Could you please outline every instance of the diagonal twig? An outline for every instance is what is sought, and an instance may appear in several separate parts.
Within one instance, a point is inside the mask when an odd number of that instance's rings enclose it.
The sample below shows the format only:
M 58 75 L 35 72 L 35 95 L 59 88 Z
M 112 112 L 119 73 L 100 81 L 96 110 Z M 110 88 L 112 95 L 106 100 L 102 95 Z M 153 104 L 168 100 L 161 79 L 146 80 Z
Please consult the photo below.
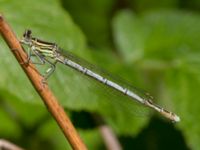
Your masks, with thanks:
M 45 104 L 47 108 L 54 118 L 60 127 L 64 134 L 67 139 L 74 150 L 87 150 L 86 146 L 85 145 L 80 138 L 78 134 L 64 110 L 60 105 L 58 101 L 49 88 L 47 84 L 44 86 L 41 84 L 42 78 L 35 67 L 32 63 L 26 64 L 27 56 L 25 52 L 21 46 L 18 40 L 15 35 L 12 31 L 10 27 L 4 19 L 2 15 L 0 13 L 0 31 L 2 36 L 6 42 L 12 52 L 18 61 L 24 71 L 28 77 L 35 89 L 38 93 Z

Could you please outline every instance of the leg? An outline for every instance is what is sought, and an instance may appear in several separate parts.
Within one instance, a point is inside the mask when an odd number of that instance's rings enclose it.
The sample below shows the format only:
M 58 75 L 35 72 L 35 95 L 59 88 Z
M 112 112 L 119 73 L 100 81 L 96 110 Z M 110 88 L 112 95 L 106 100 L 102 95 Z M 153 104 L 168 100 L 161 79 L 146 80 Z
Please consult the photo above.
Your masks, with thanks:
M 37 59 L 38 60 L 40 61 L 38 62 L 33 62 L 32 60 L 33 65 L 34 64 L 42 65 L 46 63 L 45 62 L 43 56 L 36 51 L 35 51 L 34 47 L 30 47 L 32 48 L 28 48 L 28 57 L 26 62 L 24 63 L 28 64 L 30 62 L 31 58 L 31 57 L 35 56 Z
M 35 50 L 32 46 L 30 51 L 29 52 L 28 61 L 29 63 L 30 59 L 32 56 L 36 56 L 36 58 L 40 61 L 38 62 L 34 62 L 32 61 L 33 64 L 42 65 L 46 64 L 45 63 L 44 56 L 43 56 L 39 53 L 36 51 Z M 32 53 L 33 51 L 33 55 Z
M 27 62 L 28 62 L 30 61 L 32 56 L 34 56 L 40 61 L 38 62 L 34 62 L 32 61 L 33 64 L 41 65 L 45 65 L 43 64 L 47 63 L 50 65 L 50 69 L 49 67 L 43 76 L 44 77 L 42 81 L 43 84 L 47 82 L 46 81 L 51 75 L 54 71 L 55 70 L 55 66 L 57 62 L 57 61 L 52 62 L 48 60 L 45 56 L 41 55 L 38 51 L 36 51 L 34 47 L 31 47 L 31 49 L 29 49 L 28 58 Z
M 45 78 L 41 81 L 44 83 L 46 83 L 46 81 L 52 74 L 55 70 L 57 61 L 52 62 L 44 58 L 45 62 L 49 64 L 50 66 L 50 68 L 48 68 L 43 76 Z
M 26 51 L 24 50 L 24 48 L 23 49 L 25 53 L 27 53 L 27 59 L 23 61 L 21 64 L 25 64 L 25 65 L 28 65 L 29 62 L 30 62 L 31 56 L 34 56 L 32 55 L 32 50 L 28 47 L 28 50 Z M 18 50 L 13 50 L 14 52 Z M 28 52 L 27 52 L 28 51 Z
M 29 47 L 28 50 L 28 57 L 26 62 L 24 63 L 28 64 L 30 61 L 32 55 L 32 51 Z

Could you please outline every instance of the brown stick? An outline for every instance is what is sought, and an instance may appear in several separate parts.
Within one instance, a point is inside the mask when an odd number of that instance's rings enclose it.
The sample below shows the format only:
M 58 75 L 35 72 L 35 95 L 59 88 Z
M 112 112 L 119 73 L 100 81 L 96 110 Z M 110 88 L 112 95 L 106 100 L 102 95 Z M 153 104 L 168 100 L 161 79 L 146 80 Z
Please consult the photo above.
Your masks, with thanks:
M 14 33 L 13 33 L 11 29 L 4 19 L 2 15 L 0 13 L 0 30 L 1 34 L 9 47 L 18 61 L 34 87 L 42 99 L 49 111 L 57 122 L 64 134 L 74 150 L 87 150 L 87 149 L 84 143 L 83 143 L 75 129 L 67 115 L 65 113 L 64 109 L 61 107 L 56 98 L 48 87 L 48 85 L 42 86 L 41 82 L 43 78 L 38 74 L 37 70 L 34 65 L 30 63 L 28 65 L 24 62 L 27 60 L 27 56 L 20 44 Z

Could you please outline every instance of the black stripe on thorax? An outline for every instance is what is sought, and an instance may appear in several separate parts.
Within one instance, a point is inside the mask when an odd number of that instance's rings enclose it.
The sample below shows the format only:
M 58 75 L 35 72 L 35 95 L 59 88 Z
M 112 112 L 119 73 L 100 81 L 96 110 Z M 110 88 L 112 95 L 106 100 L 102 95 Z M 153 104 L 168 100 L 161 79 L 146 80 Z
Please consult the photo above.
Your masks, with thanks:
M 47 42 L 36 38 L 32 38 L 32 40 L 38 42 L 42 44 L 49 45 L 54 45 L 55 47 L 56 44 L 51 42 Z
M 35 46 L 39 46 L 37 47 L 42 50 L 43 49 L 49 50 L 53 50 L 56 46 L 56 44 L 54 43 L 47 42 L 34 38 L 32 38 L 32 41 Z

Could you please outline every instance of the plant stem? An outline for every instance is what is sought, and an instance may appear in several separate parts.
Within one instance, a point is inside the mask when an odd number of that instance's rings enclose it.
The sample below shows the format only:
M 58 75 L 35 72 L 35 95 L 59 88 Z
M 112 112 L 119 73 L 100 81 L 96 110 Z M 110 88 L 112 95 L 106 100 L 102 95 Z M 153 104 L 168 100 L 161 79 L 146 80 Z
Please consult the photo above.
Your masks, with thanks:
M 2 15 L 0 13 L 0 30 L 1 34 L 12 52 L 28 77 L 35 89 L 38 93 L 49 111 L 52 115 L 58 124 L 69 142 L 74 150 L 87 150 L 86 146 L 85 145 L 82 141 L 74 127 L 69 118 L 66 114 L 64 110 L 58 102 L 57 98 L 55 97 L 49 88 L 47 84 L 43 85 L 41 82 L 43 78 L 38 72 L 34 65 L 32 63 L 26 64 L 27 56 L 25 52 L 21 46 L 18 40 L 8 24 L 4 19 Z

